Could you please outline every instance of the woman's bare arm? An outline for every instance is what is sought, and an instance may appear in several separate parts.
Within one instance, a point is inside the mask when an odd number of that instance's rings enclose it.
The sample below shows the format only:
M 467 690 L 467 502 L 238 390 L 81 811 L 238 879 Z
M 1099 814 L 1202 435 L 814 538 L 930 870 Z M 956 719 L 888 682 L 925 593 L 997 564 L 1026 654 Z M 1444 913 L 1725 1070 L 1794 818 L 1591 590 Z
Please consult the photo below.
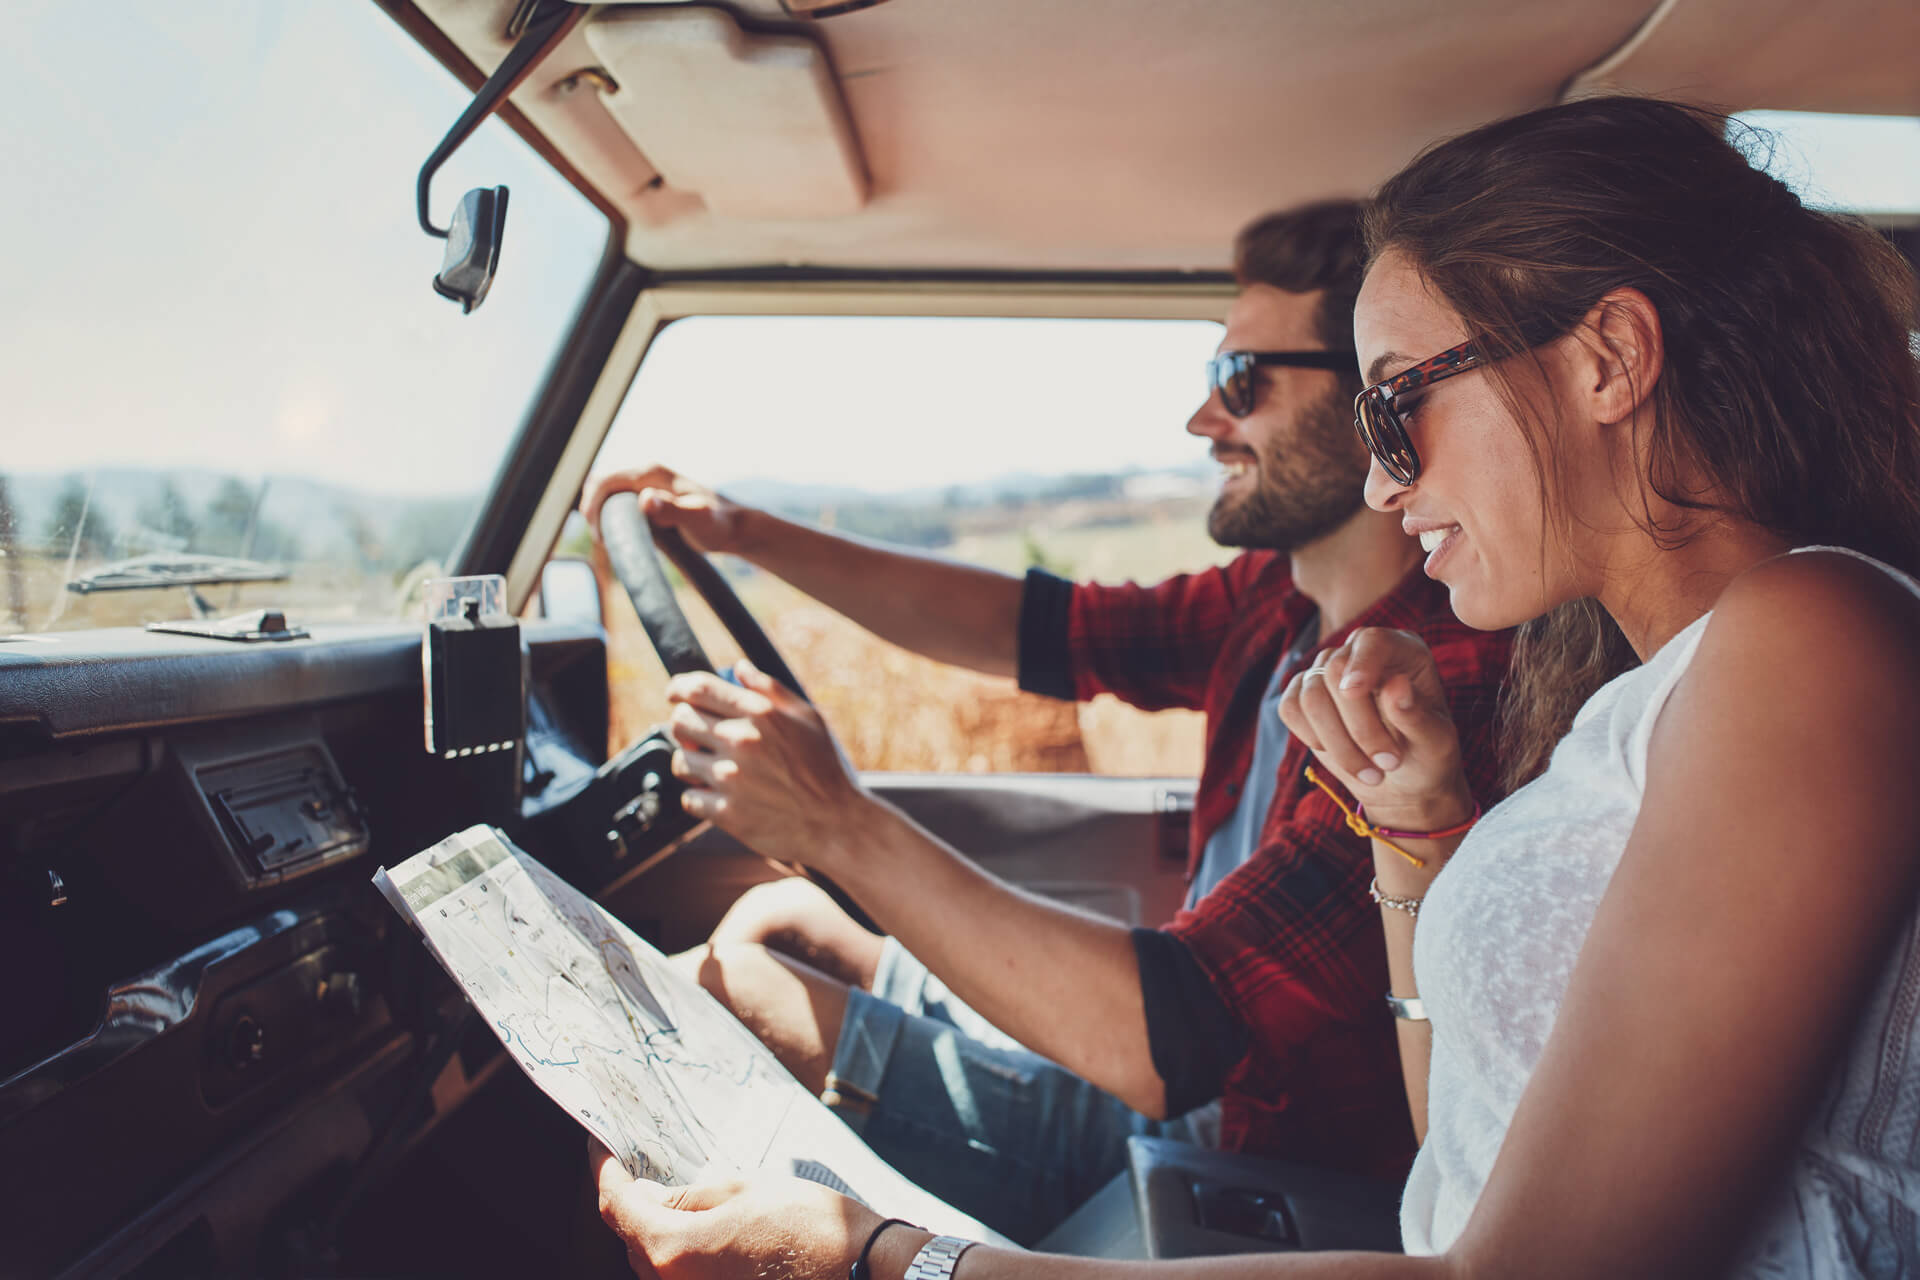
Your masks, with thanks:
M 1449 859 L 1464 837 L 1454 837 L 1444 840 L 1373 840 L 1377 887 L 1385 898 L 1421 901 L 1439 868 Z M 1430 1021 L 1396 1018 L 1396 1037 L 1411 1120 L 1417 1142 L 1424 1144 L 1428 1127 L 1428 1087 L 1433 1036 Z M 1388 962 L 1389 992 L 1393 996 L 1419 998 L 1419 987 L 1411 955 L 1418 918 L 1402 909 L 1382 904 L 1380 909 Z M 1427 868 L 1415 868 L 1402 861 L 1401 849 L 1427 860 Z
M 1360 801 L 1369 822 L 1399 832 L 1456 832 L 1435 840 L 1401 836 L 1372 840 L 1375 886 L 1383 897 L 1416 906 L 1464 838 L 1461 831 L 1476 809 L 1460 755 L 1460 746 L 1438 670 L 1424 641 L 1408 632 L 1367 627 L 1318 657 L 1315 666 L 1293 677 L 1279 702 L 1279 715 L 1293 733 L 1315 753 L 1317 765 Z M 1395 1027 L 1404 1083 L 1416 1138 L 1425 1141 L 1431 1029 L 1426 1021 L 1401 1019 Z M 1416 915 L 1383 902 L 1380 908 L 1388 962 L 1390 994 L 1405 998 L 1419 997 L 1412 959 Z
M 1920 677 L 1912 658 L 1920 631 L 1920 602 L 1879 570 L 1842 557 L 1808 554 L 1762 566 L 1724 592 L 1696 656 L 1655 730 L 1641 816 L 1583 949 L 1555 1027 L 1457 1252 L 1477 1275 L 1696 1276 L 1714 1274 L 1752 1223 L 1834 1065 L 1896 932 L 1912 913 L 1920 808 L 1909 747 L 1920 716 Z

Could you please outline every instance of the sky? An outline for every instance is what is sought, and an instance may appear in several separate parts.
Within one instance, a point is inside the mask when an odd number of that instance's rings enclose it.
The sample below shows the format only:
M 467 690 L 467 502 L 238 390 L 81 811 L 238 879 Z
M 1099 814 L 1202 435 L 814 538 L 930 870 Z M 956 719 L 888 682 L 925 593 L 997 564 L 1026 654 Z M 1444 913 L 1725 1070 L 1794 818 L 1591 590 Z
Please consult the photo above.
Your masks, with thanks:
M 485 486 L 586 284 L 606 236 L 603 218 L 497 123 L 482 128 L 436 182 L 439 221 L 467 186 L 504 182 L 513 189 L 501 271 L 486 305 L 469 317 L 429 289 L 442 247 L 414 225 L 413 176 L 468 96 L 369 0 L 216 0 L 184 6 L 141 0 L 11 0 L 0 64 L 0 170 L 9 176 L 0 211 L 0 388 L 0 471 L 64 471 L 111 465 L 220 469 L 244 476 L 291 472 L 375 492 L 411 495 L 471 493 Z M 663 458 L 715 483 L 753 476 L 881 489 L 962 483 L 1010 470 L 1097 471 L 1179 465 L 1205 456 L 1181 428 L 1201 393 L 1201 364 L 1220 332 L 1207 323 L 787 320 L 683 321 L 662 335 L 615 427 L 604 466 Z M 1787 130 L 1781 161 L 1852 207 L 1920 209 L 1920 121 L 1851 122 L 1850 129 L 1763 117 Z
M 1772 134 L 1777 144 L 1769 170 L 1795 188 L 1806 201 L 1820 207 L 1844 209 L 1862 213 L 1920 214 L 1920 118 L 1873 116 L 1844 116 L 1764 111 L 1743 112 L 1741 119 Z
M 512 193 L 500 275 L 488 301 L 470 317 L 430 290 L 443 248 L 415 225 L 414 176 L 468 97 L 372 3 L 331 0 L 232 0 L 191 6 L 120 0 L 104 5 L 12 0 L 0 61 L 0 170 L 9 176 L 0 211 L 0 387 L 0 467 L 12 470 L 72 469 L 98 464 L 214 467 L 239 473 L 296 472 L 383 492 L 465 493 L 485 485 L 605 244 L 605 220 L 498 123 L 489 124 L 455 156 L 434 185 L 440 224 L 466 186 L 506 182 Z
M 751 477 L 880 491 L 978 482 L 1018 470 L 1044 474 L 1162 469 L 1204 461 L 1208 445 L 1183 427 L 1204 396 L 1204 364 L 1219 342 L 1221 325 L 1206 321 L 1125 321 L 824 317 L 696 317 L 671 324 L 656 340 L 602 450 L 599 471 L 662 461 L 710 485 Z

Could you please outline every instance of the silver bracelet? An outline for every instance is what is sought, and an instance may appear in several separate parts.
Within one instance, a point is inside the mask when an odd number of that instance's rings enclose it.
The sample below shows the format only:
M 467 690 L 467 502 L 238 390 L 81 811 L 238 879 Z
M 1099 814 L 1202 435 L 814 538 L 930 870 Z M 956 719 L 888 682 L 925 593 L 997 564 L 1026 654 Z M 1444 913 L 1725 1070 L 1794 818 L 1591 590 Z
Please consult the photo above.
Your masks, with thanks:
M 1388 994 L 1385 1001 L 1395 1017 L 1401 1020 L 1424 1022 L 1429 1020 L 1424 1008 L 1423 1000 L 1419 997 L 1400 997 Z
M 903 1280 L 950 1280 L 961 1256 L 977 1242 L 953 1236 L 936 1236 L 922 1247 L 906 1270 Z
M 1381 893 L 1376 877 L 1370 883 L 1368 892 L 1373 902 L 1383 907 L 1403 912 L 1417 919 L 1423 898 L 1397 898 Z

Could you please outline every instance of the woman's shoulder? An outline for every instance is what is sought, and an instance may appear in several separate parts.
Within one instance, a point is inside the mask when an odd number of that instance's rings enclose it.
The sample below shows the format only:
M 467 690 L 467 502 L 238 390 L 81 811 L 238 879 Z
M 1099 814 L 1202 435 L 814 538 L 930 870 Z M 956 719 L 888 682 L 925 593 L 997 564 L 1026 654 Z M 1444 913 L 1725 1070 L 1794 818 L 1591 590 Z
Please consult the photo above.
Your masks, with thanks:
M 1806 547 L 1768 559 L 1742 572 L 1730 582 L 1715 604 L 1714 621 L 1735 625 L 1818 631 L 1832 638 L 1835 632 L 1864 627 L 1870 633 L 1884 628 L 1905 629 L 1920 626 L 1920 585 L 1905 572 L 1865 554 L 1838 547 Z
M 1842 548 L 1815 547 L 1796 551 L 1761 562 L 1735 577 L 1718 597 L 1699 649 L 1698 662 L 1754 664 L 1758 669 L 1789 669 L 1805 680 L 1878 678 L 1891 690 L 1904 687 L 1920 695 L 1920 585 L 1905 573 L 1876 559 Z

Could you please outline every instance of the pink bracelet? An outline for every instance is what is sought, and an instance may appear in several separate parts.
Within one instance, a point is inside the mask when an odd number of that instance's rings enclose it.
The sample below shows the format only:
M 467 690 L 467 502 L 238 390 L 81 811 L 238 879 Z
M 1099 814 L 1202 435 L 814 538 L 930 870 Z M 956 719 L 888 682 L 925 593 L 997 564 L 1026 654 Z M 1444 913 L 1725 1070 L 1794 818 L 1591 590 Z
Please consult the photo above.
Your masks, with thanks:
M 1349 829 L 1363 838 L 1377 839 L 1416 867 L 1425 868 L 1428 862 L 1394 842 L 1398 839 L 1445 839 L 1464 834 L 1482 817 L 1481 807 L 1476 803 L 1474 813 L 1466 822 L 1442 830 L 1423 832 L 1397 831 L 1374 826 L 1365 819 L 1363 804 L 1349 807 L 1333 787 L 1309 764 L 1304 772 L 1307 780 L 1326 794 L 1340 810 Z
M 1484 814 L 1481 807 L 1477 802 L 1474 811 L 1467 820 L 1452 827 L 1427 832 L 1394 830 L 1370 825 L 1370 829 L 1379 836 L 1402 839 L 1444 839 L 1464 834 L 1474 826 Z M 1356 816 L 1365 821 L 1364 804 L 1356 807 Z

